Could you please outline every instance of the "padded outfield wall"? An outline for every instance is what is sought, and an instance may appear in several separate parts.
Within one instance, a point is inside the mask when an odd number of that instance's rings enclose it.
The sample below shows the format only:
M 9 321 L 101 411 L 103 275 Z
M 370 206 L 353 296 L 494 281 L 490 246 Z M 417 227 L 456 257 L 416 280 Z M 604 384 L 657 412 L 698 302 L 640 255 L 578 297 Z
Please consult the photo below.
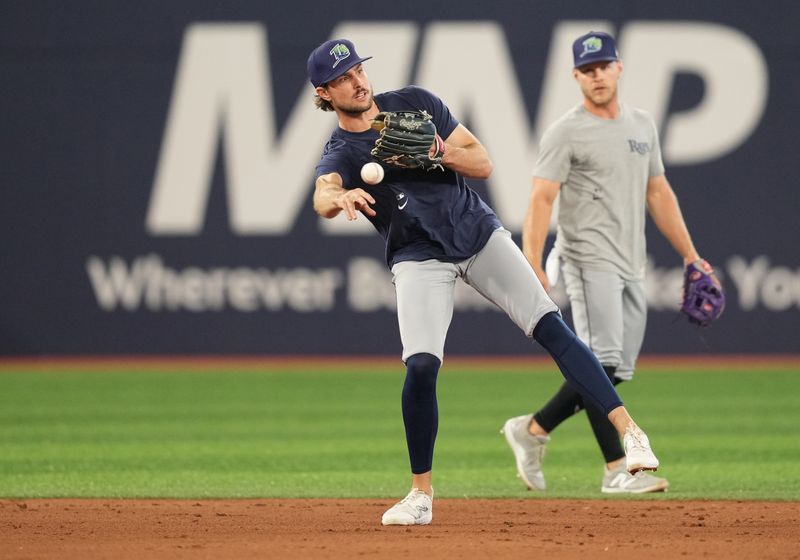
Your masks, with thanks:
M 700 332 L 677 317 L 681 262 L 650 224 L 648 230 L 650 318 L 645 353 L 797 353 L 800 298 L 799 195 L 796 178 L 800 80 L 800 5 L 795 2 L 597 2 L 405 2 L 401 5 L 344 0 L 334 3 L 243 1 L 213 3 L 176 0 L 169 2 L 3 2 L 0 23 L 1 188 L 0 193 L 0 353 L 8 356 L 56 354 L 400 354 L 393 293 L 380 239 L 366 222 L 322 221 L 312 211 L 313 168 L 335 120 L 314 109 L 305 71 L 306 56 L 319 42 L 342 35 L 354 40 L 361 54 L 375 57 L 365 65 L 377 92 L 414 82 L 438 93 L 490 150 L 496 169 L 489 182 L 474 182 L 518 240 L 539 136 L 550 122 L 580 99 L 570 74 L 572 38 L 593 28 L 617 33 L 626 71 L 621 83 L 622 100 L 651 110 L 660 128 L 665 164 L 699 251 L 722 271 L 730 300 L 720 323 Z M 532 348 L 506 317 L 461 285 L 447 349 L 450 354 L 525 354 Z

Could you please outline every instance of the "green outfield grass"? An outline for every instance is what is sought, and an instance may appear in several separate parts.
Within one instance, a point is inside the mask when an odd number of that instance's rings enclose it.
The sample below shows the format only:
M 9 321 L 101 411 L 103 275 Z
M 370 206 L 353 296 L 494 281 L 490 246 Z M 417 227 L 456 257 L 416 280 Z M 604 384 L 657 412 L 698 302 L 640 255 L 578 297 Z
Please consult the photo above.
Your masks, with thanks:
M 396 497 L 405 494 L 410 480 L 399 404 L 404 372 L 400 367 L 360 367 L 324 370 L 280 369 L 267 366 L 214 371 L 156 369 L 100 371 L 8 371 L 0 372 L 0 498 L 60 497 L 157 498 L 356 497 Z M 770 368 L 702 371 L 643 369 L 620 390 L 632 413 L 647 431 L 672 486 L 669 493 L 643 499 L 800 499 L 800 368 L 774 366 Z M 554 434 L 544 466 L 549 488 L 546 493 L 529 493 L 516 478 L 512 456 L 498 430 L 507 417 L 533 411 L 561 383 L 553 368 L 539 366 L 479 368 L 445 364 L 439 380 L 440 424 L 434 482 L 439 497 L 572 498 L 600 497 L 602 459 L 583 414 L 567 421 Z

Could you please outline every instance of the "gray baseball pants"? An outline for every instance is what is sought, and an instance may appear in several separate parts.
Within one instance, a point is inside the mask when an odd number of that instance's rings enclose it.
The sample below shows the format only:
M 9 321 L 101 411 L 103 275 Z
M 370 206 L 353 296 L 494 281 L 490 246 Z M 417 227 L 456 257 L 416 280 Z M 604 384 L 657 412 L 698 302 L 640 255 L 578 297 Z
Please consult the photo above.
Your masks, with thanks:
M 505 312 L 520 329 L 530 338 L 536 325 L 543 315 L 559 310 L 544 290 L 522 252 L 512 239 L 510 232 L 501 228 L 494 232 L 482 250 L 470 258 L 455 264 L 436 260 L 398 262 L 392 267 L 393 279 L 396 289 L 399 327 L 403 346 L 402 357 L 404 363 L 410 356 L 420 353 L 432 354 L 443 361 L 445 339 L 452 318 L 455 282 L 460 278 Z

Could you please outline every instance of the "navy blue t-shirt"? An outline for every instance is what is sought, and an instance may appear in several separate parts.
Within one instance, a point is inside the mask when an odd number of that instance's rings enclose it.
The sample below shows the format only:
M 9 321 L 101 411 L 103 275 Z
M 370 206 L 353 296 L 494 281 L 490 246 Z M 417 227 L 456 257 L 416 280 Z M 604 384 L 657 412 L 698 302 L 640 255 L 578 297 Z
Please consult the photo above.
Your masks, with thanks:
M 364 164 L 374 160 L 370 153 L 379 134 L 372 129 L 357 133 L 349 132 L 337 127 L 324 149 L 321 159 L 316 168 L 316 177 L 334 172 L 341 174 L 345 189 L 362 188 L 375 198 L 376 217 L 366 216 L 386 241 L 386 260 L 390 268 L 397 262 L 435 259 L 446 262 L 459 262 L 472 256 L 483 248 L 493 231 L 502 226 L 492 209 L 466 183 L 464 177 L 449 169 L 428 171 L 401 169 L 385 165 L 385 178 L 377 185 L 366 185 L 359 175 Z M 428 91 L 416 86 L 410 86 L 402 89 L 375 95 L 376 106 L 382 111 L 426 111 L 430 114 L 440 136 L 446 140 L 459 124 L 442 100 Z

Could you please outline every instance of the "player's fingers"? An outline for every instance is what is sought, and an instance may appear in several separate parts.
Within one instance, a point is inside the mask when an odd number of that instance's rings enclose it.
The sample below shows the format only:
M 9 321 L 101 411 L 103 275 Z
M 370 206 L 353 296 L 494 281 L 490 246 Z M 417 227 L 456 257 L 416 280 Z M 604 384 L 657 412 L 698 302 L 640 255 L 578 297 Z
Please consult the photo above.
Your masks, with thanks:
M 372 208 L 367 200 L 361 200 L 360 203 L 359 207 L 362 212 L 369 216 L 374 216 L 376 215 L 376 211 Z
M 343 194 L 339 200 L 339 205 L 344 211 L 348 221 L 352 221 L 357 219 L 359 210 L 370 216 L 375 216 L 376 212 L 369 205 L 375 203 L 375 199 L 368 193 L 362 189 L 353 189 Z
M 360 197 L 364 199 L 367 203 L 371 204 L 375 204 L 375 199 L 366 191 L 362 189 L 356 189 L 356 191 Z
M 344 209 L 347 220 L 351 221 L 356 219 L 356 207 L 354 201 L 348 196 L 344 196 L 342 202 L 342 208 Z
M 367 192 L 362 189 L 356 189 L 351 191 L 354 197 L 354 203 L 359 210 L 369 216 L 375 216 L 376 214 L 375 210 L 370 205 L 375 203 L 375 199 Z

